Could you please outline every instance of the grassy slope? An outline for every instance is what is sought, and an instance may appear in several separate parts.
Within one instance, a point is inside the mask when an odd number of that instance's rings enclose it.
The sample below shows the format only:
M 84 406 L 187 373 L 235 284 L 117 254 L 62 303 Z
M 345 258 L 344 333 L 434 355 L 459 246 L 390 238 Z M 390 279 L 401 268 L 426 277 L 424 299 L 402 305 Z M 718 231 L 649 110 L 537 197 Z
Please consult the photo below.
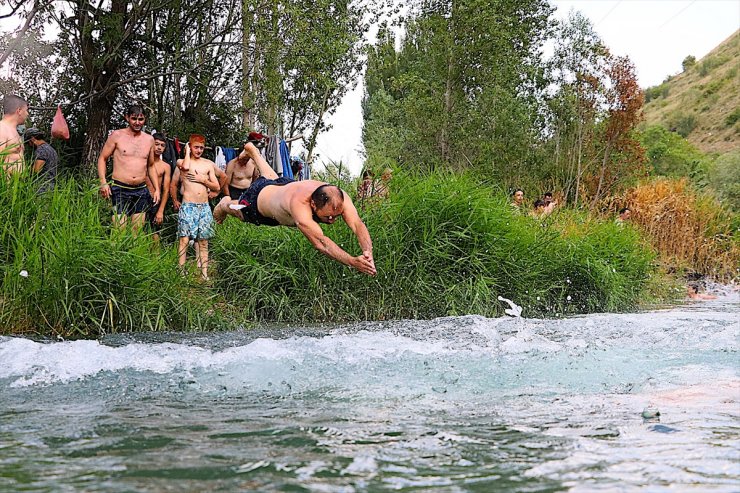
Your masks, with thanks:
M 740 65 L 740 31 L 737 31 L 693 66 L 679 75 L 671 78 L 656 88 L 650 88 L 662 94 L 658 97 L 653 99 L 645 105 L 646 124 L 661 124 L 670 129 L 675 128 L 680 120 L 693 117 L 696 125 L 687 136 L 689 141 L 703 151 L 723 154 L 737 148 L 737 144 L 740 137 L 740 119 L 736 118 L 734 123 L 728 124 L 728 117 L 734 112 L 740 111 L 740 89 L 738 69 Z

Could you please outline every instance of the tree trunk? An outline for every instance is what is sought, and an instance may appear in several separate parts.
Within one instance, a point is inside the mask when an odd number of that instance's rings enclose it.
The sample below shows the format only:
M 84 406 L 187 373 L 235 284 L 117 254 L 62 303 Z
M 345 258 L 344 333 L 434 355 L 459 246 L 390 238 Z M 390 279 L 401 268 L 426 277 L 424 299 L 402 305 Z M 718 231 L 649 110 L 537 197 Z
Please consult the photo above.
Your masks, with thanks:
M 594 210 L 599 200 L 602 188 L 608 161 L 610 155 L 612 144 L 612 138 L 607 143 L 602 161 L 597 188 L 591 206 L 592 211 Z
M 86 138 L 83 153 L 83 162 L 86 163 L 85 169 L 93 174 L 96 174 L 96 164 L 105 141 L 108 135 L 109 123 L 112 114 L 113 106 L 110 98 L 104 97 L 91 98 L 87 113 Z
M 440 152 L 444 163 L 449 165 L 450 130 L 452 105 L 452 90 L 453 82 L 452 80 L 454 64 L 454 57 L 453 50 L 455 34 L 454 29 L 454 0 L 452 6 L 452 14 L 449 23 L 449 37 L 447 49 L 447 74 L 445 86 L 444 101 L 444 105 L 443 126 L 440 133 Z
M 254 124 L 252 112 L 253 99 L 250 74 L 250 45 L 253 19 L 253 15 L 250 8 L 251 0 L 242 0 L 242 52 L 241 56 L 242 86 L 242 124 L 244 132 L 246 133 L 254 129 Z
M 108 129 L 113 107 L 112 103 L 118 91 L 113 87 L 120 79 L 120 65 L 123 58 L 113 53 L 104 53 L 101 61 L 101 54 L 92 33 L 88 28 L 91 18 L 87 12 L 81 10 L 78 14 L 78 23 L 83 71 L 89 90 L 92 95 L 88 105 L 85 143 L 83 149 L 83 166 L 95 174 L 95 165 L 108 134 Z M 122 14 L 119 28 L 123 33 L 126 29 L 126 22 L 127 0 L 114 0 L 111 5 L 111 12 Z

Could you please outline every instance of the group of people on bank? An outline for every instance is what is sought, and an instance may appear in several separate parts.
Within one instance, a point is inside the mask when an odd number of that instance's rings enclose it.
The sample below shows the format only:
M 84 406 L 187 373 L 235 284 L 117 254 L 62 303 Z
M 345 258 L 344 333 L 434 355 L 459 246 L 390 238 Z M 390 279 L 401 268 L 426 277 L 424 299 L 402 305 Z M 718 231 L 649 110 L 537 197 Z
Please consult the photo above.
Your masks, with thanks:
M 535 218 L 543 218 L 550 215 L 558 204 L 558 201 L 553 198 L 553 193 L 549 191 L 543 194 L 543 196 L 535 201 L 529 214 Z M 518 187 L 511 193 L 512 201 L 510 205 L 515 212 L 519 213 L 524 213 L 525 206 L 524 203 L 524 191 Z M 630 220 L 633 211 L 628 207 L 624 207 L 619 210 L 617 218 L 615 219 L 615 223 L 620 226 L 625 224 L 625 222 Z
M 542 198 L 535 200 L 533 207 L 529 214 L 533 217 L 542 218 L 551 214 L 559 202 L 553 199 L 553 193 L 548 191 L 543 194 Z M 524 191 L 518 187 L 512 193 L 512 199 L 511 206 L 513 210 L 519 213 L 524 213 Z
M 174 170 L 162 157 L 167 139 L 161 134 L 150 135 L 143 131 L 147 119 L 141 106 L 131 104 L 124 115 L 127 127 L 111 132 L 96 163 L 101 196 L 111 201 L 114 209 L 113 222 L 116 226 L 128 225 L 137 230 L 148 221 L 157 236 L 163 222 L 166 203 L 170 200 L 178 214 L 178 250 L 180 267 L 185 265 L 189 243 L 195 243 L 197 263 L 204 279 L 208 279 L 208 241 L 215 236 L 214 223 L 222 223 L 228 215 L 256 225 L 296 227 L 322 253 L 339 262 L 371 276 L 376 274 L 371 237 L 348 194 L 337 186 L 313 180 L 296 181 L 278 175 L 266 161 L 254 143 L 246 142 L 237 157 L 231 160 L 223 171 L 212 161 L 203 157 L 206 141 L 202 135 L 192 134 L 184 148 L 184 158 L 178 159 Z M 16 96 L 6 96 L 4 100 L 4 114 L 0 127 L 0 150 L 6 174 L 24 170 L 23 140 L 15 127 L 24 123 L 28 116 L 28 103 Z M 340 216 L 357 237 L 362 254 L 353 257 L 325 235 L 319 224 L 333 224 Z M 223 192 L 224 197 L 212 211 L 209 201 Z M 112 174 L 108 177 L 108 162 L 112 157 Z

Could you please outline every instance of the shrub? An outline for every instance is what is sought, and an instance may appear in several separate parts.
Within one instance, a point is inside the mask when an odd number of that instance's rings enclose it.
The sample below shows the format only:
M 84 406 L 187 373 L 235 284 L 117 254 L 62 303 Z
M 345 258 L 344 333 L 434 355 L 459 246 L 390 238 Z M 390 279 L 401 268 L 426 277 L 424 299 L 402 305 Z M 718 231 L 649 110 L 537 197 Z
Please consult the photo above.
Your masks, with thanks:
M 698 193 L 690 187 L 686 179 L 659 178 L 650 180 L 628 191 L 621 200 L 630 205 L 633 212 L 633 221 L 644 233 L 664 261 L 674 267 L 691 269 L 718 279 L 730 280 L 738 277 L 737 269 L 740 264 L 740 245 L 735 236 L 736 228 L 734 224 L 737 216 L 725 210 L 713 197 L 706 193 Z
M 683 137 L 687 137 L 697 126 L 697 119 L 693 113 L 685 114 L 680 111 L 671 116 L 669 120 L 669 125 L 672 131 L 674 131 Z
M 710 163 L 708 158 L 684 138 L 674 132 L 670 132 L 660 125 L 651 125 L 639 134 L 639 139 L 646 151 L 646 155 L 653 174 L 674 177 L 690 177 L 696 185 L 704 187 L 707 183 L 707 174 Z
M 367 277 L 319 254 L 296 228 L 253 227 L 232 219 L 219 228 L 210 244 L 213 285 L 200 284 L 177 272 L 174 244 L 158 249 L 147 235 L 109 229 L 110 205 L 99 198 L 92 182 L 60 181 L 54 193 L 36 196 L 36 184 L 21 177 L 0 181 L 0 332 L 68 337 L 97 337 L 104 333 L 140 330 L 188 330 L 232 327 L 250 321 L 307 322 L 331 322 L 431 317 L 475 313 L 490 316 L 501 314 L 500 294 L 524 306 L 526 316 L 629 310 L 637 306 L 652 271 L 652 253 L 644 248 L 635 230 L 593 220 L 575 211 L 561 211 L 544 221 L 513 213 L 505 195 L 496 196 L 469 176 L 437 174 L 420 178 L 399 174 L 393 178 L 390 198 L 361 212 L 373 237 L 378 277 Z M 348 227 L 326 226 L 328 235 L 349 253 L 360 254 L 356 239 Z
M 651 270 L 651 254 L 643 249 L 636 232 L 613 225 L 586 221 L 584 217 L 563 213 L 545 223 L 512 212 L 506 196 L 493 196 L 487 187 L 479 186 L 472 178 L 453 174 L 438 174 L 417 178 L 400 174 L 393 177 L 391 198 L 362 213 L 373 238 L 378 278 L 368 278 L 318 254 L 298 232 L 287 228 L 258 228 L 236 223 L 228 224 L 219 233 L 219 241 L 214 243 L 214 254 L 219 260 L 219 276 L 215 284 L 220 294 L 261 320 L 304 321 L 345 321 L 371 319 L 421 318 L 472 313 L 490 316 L 501 314 L 502 305 L 495 298 L 500 295 L 524 305 L 528 316 L 629 309 L 635 306 Z M 327 227 L 327 235 L 352 254 L 360 254 L 354 237 L 346 227 Z M 576 225 L 561 235 L 560 222 Z
M 682 62 L 682 67 L 684 72 L 691 68 L 692 67 L 696 64 L 696 57 L 691 55 L 688 55 Z
M 717 158 L 714 163 L 709 174 L 709 179 L 710 183 L 717 193 L 721 201 L 736 212 L 740 212 L 740 151 L 733 151 L 722 155 Z
M 724 122 L 726 127 L 730 127 L 734 125 L 739 119 L 740 121 L 740 107 L 735 107 L 732 112 L 726 117 Z
M 3 281 L 0 293 L 0 332 L 30 332 L 47 335 L 58 334 L 68 337 L 96 337 L 104 333 L 137 330 L 159 330 L 215 327 L 218 320 L 205 314 L 212 296 L 177 273 L 174 249 L 157 251 L 146 234 L 133 235 L 128 231 L 110 231 L 109 205 L 102 204 L 92 183 L 79 184 L 71 180 L 60 180 L 53 192 L 36 195 L 37 184 L 27 176 L 14 175 L 10 180 L 0 179 L 0 275 Z

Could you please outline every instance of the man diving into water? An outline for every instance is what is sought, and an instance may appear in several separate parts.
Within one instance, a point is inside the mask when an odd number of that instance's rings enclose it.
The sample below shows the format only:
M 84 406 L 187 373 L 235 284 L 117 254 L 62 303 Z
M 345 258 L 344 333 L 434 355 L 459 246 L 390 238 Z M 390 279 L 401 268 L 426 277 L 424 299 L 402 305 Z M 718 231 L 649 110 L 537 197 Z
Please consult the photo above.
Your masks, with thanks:
M 335 260 L 368 275 L 375 276 L 376 272 L 372 251 L 372 242 L 368 231 L 350 198 L 345 192 L 336 186 L 313 180 L 306 180 L 297 182 L 287 178 L 279 178 L 276 173 L 267 163 L 253 144 L 246 143 L 243 152 L 249 156 L 257 166 L 261 176 L 253 181 L 238 200 L 227 196 L 222 199 L 214 210 L 214 217 L 219 224 L 229 215 L 254 224 L 274 226 L 280 225 L 297 227 L 301 231 L 317 250 Z M 333 224 L 340 215 L 356 236 L 363 252 L 360 256 L 352 257 L 329 238 L 325 236 L 319 223 Z

